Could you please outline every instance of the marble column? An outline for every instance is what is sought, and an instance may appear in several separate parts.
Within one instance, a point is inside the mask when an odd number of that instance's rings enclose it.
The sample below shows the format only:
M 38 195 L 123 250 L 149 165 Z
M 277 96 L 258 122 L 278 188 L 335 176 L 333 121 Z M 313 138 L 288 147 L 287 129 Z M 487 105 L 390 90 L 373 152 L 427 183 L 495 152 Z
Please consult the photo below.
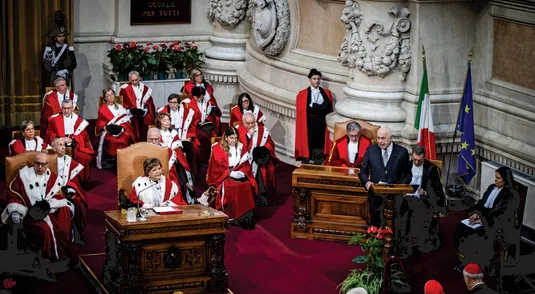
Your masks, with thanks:
M 214 88 L 215 96 L 222 111 L 222 122 L 229 122 L 229 103 L 236 103 L 239 92 L 238 76 L 236 70 L 245 65 L 245 47 L 246 43 L 249 38 L 250 24 L 246 19 L 248 7 L 248 1 L 244 0 L 210 0 L 207 13 L 212 23 L 212 33 L 209 39 L 214 46 L 205 51 L 206 58 L 204 68 L 205 79 L 208 79 Z

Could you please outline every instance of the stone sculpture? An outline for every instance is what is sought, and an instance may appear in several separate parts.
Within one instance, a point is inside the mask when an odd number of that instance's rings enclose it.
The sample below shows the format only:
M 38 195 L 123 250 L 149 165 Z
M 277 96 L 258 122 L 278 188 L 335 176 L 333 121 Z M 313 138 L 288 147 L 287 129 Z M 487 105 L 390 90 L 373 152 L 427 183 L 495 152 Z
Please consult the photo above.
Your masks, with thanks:
M 238 25 L 240 22 L 246 18 L 248 7 L 249 9 L 249 0 L 210 0 L 208 7 L 207 13 L 210 20 L 214 21 L 215 20 L 223 25 L 228 26 L 232 28 Z
M 251 3 L 253 10 L 251 11 L 252 19 L 253 35 L 257 44 L 263 51 L 265 55 L 272 56 L 276 56 L 280 54 L 286 46 L 290 32 L 290 12 L 288 2 L 287 0 L 255 0 Z

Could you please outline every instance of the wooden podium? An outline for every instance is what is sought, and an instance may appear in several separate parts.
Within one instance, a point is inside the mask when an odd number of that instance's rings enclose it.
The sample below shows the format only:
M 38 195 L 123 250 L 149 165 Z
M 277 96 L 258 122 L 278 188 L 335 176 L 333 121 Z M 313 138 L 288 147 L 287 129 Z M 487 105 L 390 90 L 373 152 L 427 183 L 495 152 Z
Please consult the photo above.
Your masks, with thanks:
M 186 293 L 228 293 L 228 279 L 224 262 L 225 235 L 229 227 L 228 217 L 223 213 L 201 205 L 181 206 L 182 214 L 150 216 L 146 222 L 128 223 L 124 214 L 119 210 L 105 212 L 106 259 L 104 263 L 103 277 L 105 289 L 111 293 L 173 293 L 173 291 L 182 291 Z M 207 210 L 213 215 L 202 216 L 198 213 Z
M 355 234 L 366 232 L 369 216 L 368 199 L 368 193 L 362 185 L 358 177 L 359 169 L 304 164 L 298 168 L 294 170 L 292 177 L 294 208 L 293 220 L 291 224 L 291 237 L 309 239 L 347 241 Z

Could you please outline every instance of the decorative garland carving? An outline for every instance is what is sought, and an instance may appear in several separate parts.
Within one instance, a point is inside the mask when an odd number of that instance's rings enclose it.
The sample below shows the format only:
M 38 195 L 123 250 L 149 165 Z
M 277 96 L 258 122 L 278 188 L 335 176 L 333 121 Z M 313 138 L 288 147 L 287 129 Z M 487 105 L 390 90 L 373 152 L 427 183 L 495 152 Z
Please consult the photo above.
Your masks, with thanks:
M 361 182 L 344 181 L 340 181 L 324 179 L 315 179 L 303 178 L 299 178 L 297 183 L 308 183 L 315 184 L 330 185 L 339 186 L 360 187 L 364 187 L 359 183 Z
M 240 22 L 246 18 L 249 5 L 249 0 L 210 0 L 208 7 L 207 13 L 210 20 L 212 21 L 216 20 L 223 25 L 231 27 L 237 26 Z
M 225 266 L 224 261 L 224 250 L 226 239 L 225 234 L 216 234 L 212 235 L 209 243 L 210 261 L 211 275 L 211 279 L 208 283 L 210 291 L 217 292 L 226 291 L 228 284 L 228 277 Z
M 364 230 L 360 231 L 348 231 L 331 229 L 315 228 L 313 228 L 313 232 L 315 233 L 324 234 L 330 234 L 347 236 L 351 236 L 364 232 Z
M 251 12 L 252 18 L 253 33 L 256 43 L 264 52 L 264 54 L 271 56 L 276 56 L 280 54 L 286 46 L 290 32 L 290 12 L 288 2 L 288 0 L 253 0 L 251 5 L 255 10 Z
M 144 229 L 139 229 L 129 230 L 127 234 L 134 235 L 162 233 L 181 231 L 199 230 L 214 229 L 224 229 L 224 223 L 208 223 L 206 224 L 200 224 L 186 225 L 167 227 L 160 227 Z
M 294 211 L 293 222 L 295 222 L 298 224 L 294 228 L 294 233 L 301 230 L 308 234 L 309 230 L 307 226 L 308 223 L 311 223 L 310 214 L 308 210 L 308 200 L 310 192 L 308 189 L 302 188 L 293 188 L 292 193 L 293 191 L 294 199 L 298 198 L 298 206 L 297 211 Z
M 409 19 L 410 13 L 407 7 L 399 9 L 395 7 L 389 9 L 388 14 L 396 19 L 390 23 L 387 29 L 377 20 L 371 20 L 366 23 L 363 30 L 366 35 L 366 40 L 369 41 L 369 48 L 373 53 L 379 48 L 379 39 L 390 37 L 380 54 L 374 54 L 368 51 L 360 34 L 359 30 L 364 16 L 359 4 L 353 0 L 346 0 L 346 4 L 341 17 L 341 21 L 345 24 L 346 30 L 346 35 L 340 49 L 338 56 L 338 60 L 343 66 L 351 68 L 356 68 L 370 76 L 378 76 L 383 78 L 391 73 L 398 65 L 402 71 L 401 81 L 405 80 L 411 66 L 410 31 L 411 23 Z
M 196 288 L 203 288 L 204 286 L 204 282 L 202 281 L 198 281 L 194 282 L 182 283 L 163 285 L 149 286 L 147 288 L 148 292 L 156 292 L 171 291 L 179 289 Z

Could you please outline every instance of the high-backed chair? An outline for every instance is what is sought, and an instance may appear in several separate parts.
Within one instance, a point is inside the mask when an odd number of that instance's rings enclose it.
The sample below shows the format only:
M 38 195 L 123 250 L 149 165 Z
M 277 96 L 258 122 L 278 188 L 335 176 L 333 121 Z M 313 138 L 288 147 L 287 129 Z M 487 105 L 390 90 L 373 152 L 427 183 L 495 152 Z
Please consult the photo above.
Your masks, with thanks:
M 240 125 L 241 122 L 239 121 L 235 122 L 233 124 L 234 127 L 238 127 L 236 126 Z
M 179 98 L 180 101 L 182 101 L 187 98 L 191 98 L 193 96 L 190 94 L 181 94 Z
M 231 103 L 229 103 L 229 112 L 231 112 L 234 107 L 238 105 L 237 104 Z
M 119 105 L 123 105 L 123 97 L 121 96 L 115 96 L 115 100 Z M 99 108 L 104 103 L 104 99 L 103 96 L 100 96 L 99 99 Z
M 54 90 L 56 88 L 53 86 L 49 86 L 45 88 L 45 93 L 47 93 Z
M 6 165 L 6 184 L 8 187 L 13 180 L 17 174 L 19 170 L 25 166 L 33 166 L 36 155 L 42 153 L 37 151 L 27 151 L 29 152 L 22 153 L 15 156 L 6 157 L 5 161 Z M 48 160 L 49 164 L 48 167 L 52 172 L 57 174 L 57 155 L 53 154 L 54 155 L 48 154 Z
M 436 165 L 439 169 L 440 170 L 442 171 L 443 165 L 443 161 L 441 160 L 428 160 L 432 163 Z
M 157 146 L 147 142 L 139 142 L 126 148 L 117 150 L 117 169 L 118 191 L 118 203 L 119 207 L 129 207 L 128 195 L 130 194 L 132 187 L 132 183 L 140 176 L 144 175 L 143 164 L 144 160 L 152 157 L 157 158 L 161 161 L 163 174 L 168 176 L 169 172 L 169 168 L 168 164 L 169 160 L 168 149 L 164 147 Z
M 349 122 L 354 121 L 360 124 L 361 128 L 361 134 L 368 138 L 372 139 L 372 144 L 377 144 L 377 132 L 380 126 L 369 123 L 365 121 L 357 120 L 349 120 L 344 122 L 338 122 L 334 124 L 333 143 L 342 137 L 347 134 L 346 127 Z
M 212 145 L 217 142 L 219 142 L 224 138 L 221 136 L 217 137 L 211 137 L 211 143 Z
M 16 130 L 12 131 L 12 139 L 18 139 L 22 138 L 22 135 L 20 131 L 19 130 Z M 41 136 L 40 134 L 40 130 L 34 130 L 35 137 L 36 136 Z

